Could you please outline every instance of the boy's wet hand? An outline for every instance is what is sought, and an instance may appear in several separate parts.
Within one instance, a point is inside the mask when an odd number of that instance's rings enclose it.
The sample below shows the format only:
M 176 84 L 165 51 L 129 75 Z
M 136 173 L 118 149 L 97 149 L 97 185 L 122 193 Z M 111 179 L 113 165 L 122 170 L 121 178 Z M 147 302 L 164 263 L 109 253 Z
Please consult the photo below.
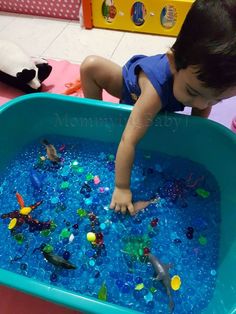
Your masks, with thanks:
M 110 204 L 110 208 L 113 209 L 115 209 L 115 212 L 117 212 L 121 211 L 122 214 L 125 214 L 127 211 L 128 210 L 131 215 L 134 215 L 135 213 L 134 207 L 132 203 L 132 194 L 130 190 L 131 189 L 124 189 L 118 188 L 116 187 L 113 193 L 112 200 Z

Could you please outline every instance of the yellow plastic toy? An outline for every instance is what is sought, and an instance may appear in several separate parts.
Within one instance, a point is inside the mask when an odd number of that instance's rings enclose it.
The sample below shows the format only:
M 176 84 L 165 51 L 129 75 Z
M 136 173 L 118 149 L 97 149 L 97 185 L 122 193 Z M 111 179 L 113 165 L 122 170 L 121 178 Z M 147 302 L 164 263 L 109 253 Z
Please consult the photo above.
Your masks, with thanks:
M 23 215 L 27 215 L 32 211 L 32 207 L 24 207 L 20 209 L 19 212 L 19 213 Z
M 96 234 L 92 232 L 88 232 L 87 235 L 87 239 L 89 242 L 93 242 L 96 241 Z
M 11 219 L 11 220 L 8 226 L 8 229 L 11 230 L 15 227 L 17 223 L 17 220 L 18 219 L 15 218 Z
M 171 288 L 176 291 L 177 290 L 179 290 L 181 285 L 181 280 L 179 276 L 177 275 L 176 275 L 172 277 L 171 280 Z
M 172 0 L 168 1 L 164 0 L 144 0 L 138 1 L 116 0 L 92 0 L 92 23 L 94 27 L 129 31 L 163 35 L 172 36 L 177 36 L 180 30 L 184 20 L 191 6 L 195 0 Z

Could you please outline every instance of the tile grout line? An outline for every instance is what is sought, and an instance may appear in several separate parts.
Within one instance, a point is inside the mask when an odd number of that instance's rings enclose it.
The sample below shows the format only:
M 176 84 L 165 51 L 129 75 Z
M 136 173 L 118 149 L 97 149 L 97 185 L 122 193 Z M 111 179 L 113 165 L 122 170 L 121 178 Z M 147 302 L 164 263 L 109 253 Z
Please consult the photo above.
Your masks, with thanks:
M 56 40 L 64 31 L 70 24 L 71 26 L 71 22 L 74 20 L 69 20 L 68 22 L 63 28 L 50 43 L 47 47 L 47 49 L 46 47 L 42 53 L 41 51 L 40 57 L 42 57 L 42 56 L 46 51 L 47 50 L 51 47 L 51 46 Z
M 57 61 L 66 61 L 73 64 L 73 65 L 77 65 L 80 66 L 83 60 L 79 60 L 67 59 L 59 57 L 53 58 L 55 57 L 50 56 L 46 56 L 42 55 L 40 57 L 45 59 Z
M 110 57 L 110 61 L 114 55 L 115 52 L 118 47 L 123 39 L 125 35 L 125 32 L 123 32 L 123 34 L 117 44 L 112 53 Z
M 4 26 L 2 26 L 4 27 L 0 29 L 0 33 L 5 29 L 16 20 L 16 17 L 14 17 L 9 23 Z M 0 14 L 0 16 L 1 16 L 1 15 Z

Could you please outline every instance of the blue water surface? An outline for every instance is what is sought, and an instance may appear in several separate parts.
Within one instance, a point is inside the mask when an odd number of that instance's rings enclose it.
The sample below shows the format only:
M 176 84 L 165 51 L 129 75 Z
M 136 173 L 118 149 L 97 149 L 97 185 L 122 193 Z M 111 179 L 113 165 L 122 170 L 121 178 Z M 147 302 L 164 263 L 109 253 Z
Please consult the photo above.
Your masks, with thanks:
M 146 313 L 169 313 L 169 300 L 164 287 L 155 278 L 153 268 L 146 255 L 149 251 L 165 264 L 171 264 L 170 276 L 178 275 L 182 283 L 179 290 L 171 290 L 175 305 L 174 313 L 181 314 L 200 313 L 208 304 L 212 296 L 217 275 L 220 211 L 220 194 L 216 179 L 202 166 L 189 160 L 157 153 L 138 150 L 132 174 L 132 189 L 134 201 L 156 199 L 153 203 L 133 217 L 116 213 L 109 209 L 114 183 L 114 175 L 116 144 L 66 137 L 60 138 L 48 136 L 47 140 L 55 146 L 61 159 L 61 163 L 53 163 L 47 158 L 45 148 L 40 139 L 23 149 L 1 174 L 0 189 L 0 215 L 21 209 L 16 197 L 16 191 L 21 195 L 26 207 L 41 201 L 44 201 L 31 212 L 29 219 L 11 231 L 7 228 L 11 218 L 0 219 L 1 238 L 0 253 L 0 267 L 46 283 L 92 297 L 99 298 Z M 45 259 L 42 251 L 43 247 L 74 265 L 77 269 L 66 269 L 55 266 Z M 87 232 L 93 232 L 96 237 L 96 242 L 88 242 Z M 42 227 L 46 224 L 50 223 L 50 229 Z

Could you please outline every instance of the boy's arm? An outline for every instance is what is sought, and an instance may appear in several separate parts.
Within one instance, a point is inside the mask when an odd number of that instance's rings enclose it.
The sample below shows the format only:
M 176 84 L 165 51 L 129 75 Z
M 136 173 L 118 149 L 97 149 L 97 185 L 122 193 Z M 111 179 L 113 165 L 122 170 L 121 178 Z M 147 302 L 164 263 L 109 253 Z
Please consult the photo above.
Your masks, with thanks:
M 128 209 L 131 214 L 135 214 L 132 202 L 132 195 L 130 189 L 130 180 L 132 167 L 134 159 L 136 145 L 146 132 L 156 114 L 161 110 L 161 101 L 156 91 L 151 83 L 142 71 L 139 75 L 139 85 L 141 90 L 141 94 L 134 106 L 129 118 L 121 139 L 116 156 L 116 165 L 115 188 L 110 206 L 111 208 L 115 208 L 115 211 L 121 211 L 123 214 Z
M 192 108 L 191 115 L 196 116 L 202 117 L 204 118 L 208 118 L 211 112 L 212 106 L 207 107 L 206 109 L 202 110 L 196 108 Z

